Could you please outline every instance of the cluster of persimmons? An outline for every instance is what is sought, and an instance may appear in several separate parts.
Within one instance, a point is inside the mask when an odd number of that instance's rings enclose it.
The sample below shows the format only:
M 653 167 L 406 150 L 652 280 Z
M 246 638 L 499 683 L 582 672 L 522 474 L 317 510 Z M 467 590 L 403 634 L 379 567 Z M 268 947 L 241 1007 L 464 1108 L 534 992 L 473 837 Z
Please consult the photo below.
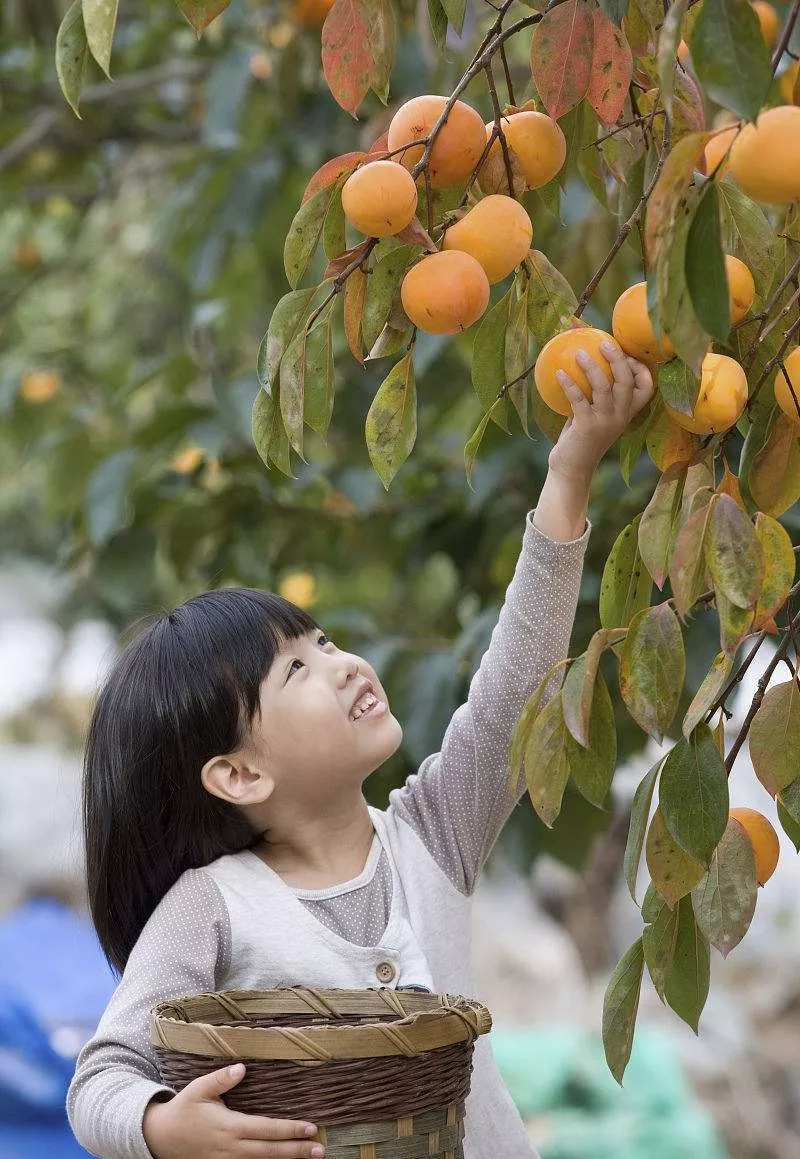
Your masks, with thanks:
M 503 142 L 490 121 L 487 125 L 473 108 L 459 100 L 452 104 L 430 147 L 426 165 L 411 173 L 425 155 L 427 142 L 448 101 L 441 95 L 421 95 L 406 101 L 393 116 L 385 140 L 386 150 L 369 154 L 342 186 L 342 204 L 349 223 L 367 236 L 377 238 L 402 234 L 415 219 L 420 188 L 441 189 L 465 184 L 475 173 L 480 195 L 468 209 L 448 216 L 438 249 L 423 256 L 406 273 L 401 286 L 402 306 L 413 325 L 433 334 L 458 333 L 475 323 L 488 308 L 491 285 L 508 277 L 530 252 L 533 224 L 519 199 L 526 190 L 543 187 L 559 173 L 566 159 L 566 141 L 557 121 L 532 107 L 507 110 L 500 123 Z M 726 126 L 710 139 L 703 159 L 706 174 L 729 172 L 743 191 L 757 201 L 785 205 L 800 197 L 800 106 L 786 105 L 764 111 L 753 124 Z M 691 415 L 667 408 L 680 427 L 701 435 L 728 430 L 740 419 L 749 395 L 743 366 L 727 355 L 709 352 L 703 360 L 698 398 Z M 582 348 L 611 373 L 599 346 L 609 335 L 576 321 L 575 326 L 556 335 L 541 349 L 534 371 L 534 382 L 544 402 L 557 413 L 568 416 L 572 411 L 555 372 L 563 370 L 591 397 L 590 383 L 574 356 Z M 655 334 L 648 312 L 646 282 L 640 282 L 627 288 L 613 307 L 612 334 L 624 351 L 654 367 L 676 354 L 668 337 Z M 754 302 L 755 288 L 751 270 L 734 255 L 726 255 L 731 325 L 741 321 Z M 800 425 L 800 347 L 790 351 L 775 378 L 775 399 L 791 420 Z

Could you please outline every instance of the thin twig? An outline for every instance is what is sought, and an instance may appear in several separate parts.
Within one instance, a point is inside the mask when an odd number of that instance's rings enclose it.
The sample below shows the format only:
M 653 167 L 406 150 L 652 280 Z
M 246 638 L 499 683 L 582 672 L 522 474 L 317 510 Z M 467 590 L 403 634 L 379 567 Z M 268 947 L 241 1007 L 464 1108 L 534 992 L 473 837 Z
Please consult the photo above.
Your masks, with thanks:
M 782 57 L 790 42 L 794 28 L 800 14 L 800 0 L 796 0 L 783 28 L 781 36 L 776 46 L 772 57 L 771 64 L 772 75 L 774 76 Z
M 649 184 L 632 213 L 620 229 L 610 250 L 586 286 L 578 302 L 574 312 L 577 317 L 582 314 L 590 298 L 633 228 L 637 226 L 660 175 L 670 148 L 671 126 L 669 116 L 666 116 L 662 146 L 656 167 Z

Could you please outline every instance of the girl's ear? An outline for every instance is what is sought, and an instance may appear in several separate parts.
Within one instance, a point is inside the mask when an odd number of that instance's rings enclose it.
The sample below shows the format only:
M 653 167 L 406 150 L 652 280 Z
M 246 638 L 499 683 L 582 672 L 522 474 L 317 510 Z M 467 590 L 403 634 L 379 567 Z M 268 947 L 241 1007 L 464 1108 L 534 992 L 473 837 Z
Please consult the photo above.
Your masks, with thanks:
M 215 756 L 205 763 L 201 771 L 201 781 L 204 787 L 209 793 L 238 806 L 250 806 L 264 803 L 271 795 L 275 786 L 274 780 L 266 770 L 251 766 L 240 756 Z

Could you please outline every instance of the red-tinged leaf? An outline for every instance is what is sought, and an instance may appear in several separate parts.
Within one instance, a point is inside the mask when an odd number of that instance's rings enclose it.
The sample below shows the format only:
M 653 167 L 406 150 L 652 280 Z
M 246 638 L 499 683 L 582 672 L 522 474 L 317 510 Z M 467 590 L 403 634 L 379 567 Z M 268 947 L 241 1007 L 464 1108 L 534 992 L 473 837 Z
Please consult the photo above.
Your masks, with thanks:
M 370 89 L 374 89 L 381 99 L 385 101 L 395 48 L 395 19 L 391 0 L 335 0 L 322 28 L 321 51 L 324 76 L 332 94 L 337 102 L 354 117 L 360 105 Z
M 364 254 L 369 246 L 371 239 L 366 239 L 357 246 L 341 254 L 334 258 L 328 263 L 323 276 L 323 280 L 338 277 L 355 259 L 360 254 Z
M 585 0 L 568 0 L 548 10 L 534 32 L 531 50 L 531 70 L 536 88 L 549 115 L 557 119 L 574 107 L 588 92 L 591 80 L 594 40 L 594 27 L 593 10 Z
M 388 143 L 388 129 L 373 142 L 368 151 L 370 155 L 378 154 L 381 158 L 387 153 L 389 148 Z
M 611 124 L 617 121 L 621 114 L 632 78 L 633 62 L 631 50 L 623 31 L 613 23 L 602 9 L 594 10 L 594 48 L 589 86 L 586 95 L 602 123 Z
M 176 0 L 177 6 L 194 30 L 199 38 L 206 27 L 222 12 L 229 6 L 231 0 Z
M 324 163 L 312 176 L 307 185 L 301 200 L 301 205 L 311 198 L 315 193 L 336 183 L 340 176 L 353 172 L 358 165 L 367 158 L 367 153 L 360 151 L 354 151 L 332 158 Z
M 429 253 L 433 253 L 438 252 L 438 248 L 424 228 L 418 218 L 415 216 L 409 225 L 395 235 L 399 241 L 407 244 L 424 246 Z
M 344 297 L 344 328 L 349 347 L 354 357 L 363 365 L 364 361 L 364 355 L 362 337 L 362 323 L 364 303 L 367 283 L 367 275 L 358 267 L 348 278 L 345 284 Z

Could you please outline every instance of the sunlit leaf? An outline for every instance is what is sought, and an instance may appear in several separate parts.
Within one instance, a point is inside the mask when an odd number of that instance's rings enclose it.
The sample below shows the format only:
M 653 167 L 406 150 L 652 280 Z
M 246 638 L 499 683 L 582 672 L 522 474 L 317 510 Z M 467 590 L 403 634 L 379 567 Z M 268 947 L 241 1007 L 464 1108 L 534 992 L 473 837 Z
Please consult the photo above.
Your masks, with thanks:
M 647 832 L 645 846 L 646 860 L 653 884 L 671 909 L 696 886 L 705 874 L 706 867 L 683 850 L 671 835 L 665 824 L 662 811 L 659 806 L 654 813 Z
M 83 85 L 89 52 L 82 12 L 81 0 L 74 0 L 61 21 L 56 38 L 55 55 L 57 77 L 63 94 L 75 113 L 80 118 L 78 106 Z
M 750 755 L 756 775 L 767 791 L 773 796 L 786 790 L 796 778 L 800 767 L 800 686 L 795 678 L 772 686 L 767 689 L 751 723 L 748 735 L 748 743 Z
M 114 33 L 116 25 L 119 0 L 82 0 L 83 21 L 89 50 L 106 75 L 110 77 L 110 63 Z
M 367 448 L 374 468 L 387 490 L 392 480 L 413 449 L 417 433 L 417 404 L 412 355 L 410 351 L 394 366 L 379 388 L 373 400 L 366 418 L 365 433 Z
M 687 710 L 682 723 L 682 733 L 687 739 L 693 730 L 705 716 L 722 691 L 729 677 L 733 667 L 732 657 L 720 651 L 715 657 L 708 672 L 701 683 Z

